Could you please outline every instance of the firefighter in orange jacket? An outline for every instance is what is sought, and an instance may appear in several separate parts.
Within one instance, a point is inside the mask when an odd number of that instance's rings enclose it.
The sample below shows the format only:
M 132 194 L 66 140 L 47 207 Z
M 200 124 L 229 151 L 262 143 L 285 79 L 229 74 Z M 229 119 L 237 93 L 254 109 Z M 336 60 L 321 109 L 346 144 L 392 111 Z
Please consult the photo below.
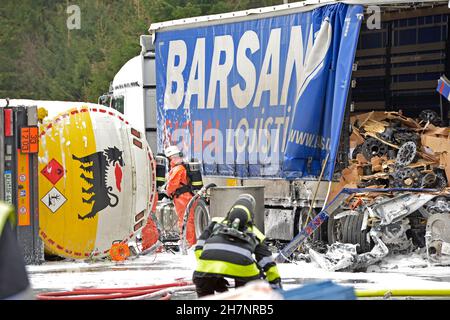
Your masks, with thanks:
M 165 151 L 165 155 L 170 161 L 170 169 L 166 187 L 166 192 L 168 196 L 172 197 L 178 217 L 178 223 L 180 232 L 181 232 L 186 208 L 193 196 L 191 187 L 189 184 L 187 171 L 183 163 L 182 154 L 177 146 L 170 146 Z M 186 239 L 189 245 L 192 246 L 196 243 L 195 227 L 194 222 L 194 213 L 192 208 L 187 222 Z
M 158 228 L 156 224 L 156 215 L 155 217 L 157 203 L 158 201 L 158 194 L 155 195 L 156 198 L 153 205 L 151 213 L 147 219 L 147 223 L 142 230 L 142 250 L 145 250 L 150 248 L 158 242 L 160 235 Z

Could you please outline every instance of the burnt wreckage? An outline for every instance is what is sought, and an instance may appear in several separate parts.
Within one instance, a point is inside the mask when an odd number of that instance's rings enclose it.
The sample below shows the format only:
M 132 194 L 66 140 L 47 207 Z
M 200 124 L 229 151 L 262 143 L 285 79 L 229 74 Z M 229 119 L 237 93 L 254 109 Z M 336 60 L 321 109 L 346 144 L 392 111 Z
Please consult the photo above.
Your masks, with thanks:
M 329 210 L 328 233 L 330 244 L 325 252 L 320 253 L 313 248 L 309 248 L 309 256 L 322 267 L 330 271 L 343 270 L 364 270 L 367 266 L 379 262 L 389 254 L 409 253 L 422 247 L 430 262 L 438 262 L 448 263 L 450 259 L 450 191 L 426 191 L 415 189 L 380 189 L 376 190 L 364 189 L 350 189 L 350 191 L 339 195 L 333 210 Z
M 368 187 L 413 188 L 442 189 L 447 187 L 450 171 L 448 157 L 448 152 L 450 147 L 449 128 L 438 127 L 440 120 L 437 114 L 430 110 L 423 110 L 417 121 L 395 112 L 373 112 L 352 117 L 352 134 L 350 138 L 351 147 L 353 147 L 352 158 L 352 163 L 343 174 L 343 178 L 347 181 L 350 171 L 355 178 L 349 182 L 360 188 Z
M 352 135 L 350 141 L 353 148 L 351 165 L 343 170 L 341 179 L 331 199 L 335 198 L 323 211 L 329 216 L 327 226 L 328 244 L 327 248 L 316 246 L 310 242 L 308 246 L 308 259 L 313 260 L 326 270 L 364 270 L 370 265 L 379 262 L 389 254 L 409 253 L 418 249 L 425 253 L 429 262 L 449 264 L 450 260 L 450 190 L 448 186 L 450 167 L 449 155 L 450 149 L 449 128 L 438 127 L 440 119 L 433 111 L 423 111 L 417 121 L 395 112 L 373 112 L 352 117 Z M 296 257 L 304 258 L 305 254 L 300 254 Z

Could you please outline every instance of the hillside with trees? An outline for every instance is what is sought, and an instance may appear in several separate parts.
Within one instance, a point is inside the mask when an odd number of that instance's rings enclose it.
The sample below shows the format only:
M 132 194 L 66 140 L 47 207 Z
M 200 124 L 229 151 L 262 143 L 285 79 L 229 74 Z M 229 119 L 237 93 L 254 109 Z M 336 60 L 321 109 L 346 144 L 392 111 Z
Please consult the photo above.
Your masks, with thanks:
M 151 23 L 196 16 L 241 10 L 284 3 L 282 0 L 114 0 L 79 0 L 75 1 L 61 0 L 0 0 L 0 98 L 13 98 L 96 102 L 98 97 L 108 91 L 109 85 L 115 74 L 125 62 L 140 52 L 139 35 L 147 33 Z M 80 12 L 80 28 L 69 30 L 68 21 L 71 17 L 71 12 L 67 8 L 73 5 L 79 6 Z

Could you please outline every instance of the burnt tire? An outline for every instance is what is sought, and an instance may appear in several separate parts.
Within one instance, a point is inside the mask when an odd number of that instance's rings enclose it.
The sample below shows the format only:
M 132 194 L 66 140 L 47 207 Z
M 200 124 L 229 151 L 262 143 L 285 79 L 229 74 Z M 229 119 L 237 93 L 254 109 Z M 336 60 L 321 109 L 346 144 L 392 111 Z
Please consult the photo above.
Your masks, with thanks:
M 342 242 L 345 243 L 357 244 L 358 245 L 356 249 L 358 254 L 364 253 L 370 251 L 372 247 L 371 243 L 367 241 L 367 235 L 369 231 L 367 227 L 364 231 L 361 231 L 362 224 L 364 219 L 364 214 L 360 214 L 356 216 L 347 216 L 343 222 L 342 229 Z
M 195 230 L 196 238 L 198 239 L 202 233 L 208 226 L 210 223 L 209 205 L 206 203 L 204 199 L 200 198 L 197 202 L 197 204 L 194 209 L 194 213 L 195 217 L 194 218 Z

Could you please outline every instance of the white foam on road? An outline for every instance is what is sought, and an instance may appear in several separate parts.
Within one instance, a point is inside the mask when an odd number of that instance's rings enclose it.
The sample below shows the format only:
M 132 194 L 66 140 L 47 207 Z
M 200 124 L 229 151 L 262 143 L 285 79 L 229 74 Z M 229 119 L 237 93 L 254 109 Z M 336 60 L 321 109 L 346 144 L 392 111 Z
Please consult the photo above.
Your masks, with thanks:
M 141 257 L 121 263 L 107 262 L 98 262 L 90 263 L 79 261 L 73 261 L 47 262 L 38 266 L 28 266 L 27 268 L 32 286 L 35 291 L 70 290 L 80 287 L 106 288 L 143 286 L 156 284 L 169 283 L 181 278 L 190 280 L 196 265 L 194 253 L 190 250 L 188 255 L 165 253 Z M 320 268 L 317 264 L 303 261 L 295 263 L 284 263 L 278 265 L 285 289 L 290 289 L 309 282 L 331 280 L 339 284 L 352 286 L 356 289 L 450 289 L 450 267 L 436 266 L 428 264 L 427 260 L 418 254 L 388 257 L 379 264 L 376 272 L 330 272 Z

